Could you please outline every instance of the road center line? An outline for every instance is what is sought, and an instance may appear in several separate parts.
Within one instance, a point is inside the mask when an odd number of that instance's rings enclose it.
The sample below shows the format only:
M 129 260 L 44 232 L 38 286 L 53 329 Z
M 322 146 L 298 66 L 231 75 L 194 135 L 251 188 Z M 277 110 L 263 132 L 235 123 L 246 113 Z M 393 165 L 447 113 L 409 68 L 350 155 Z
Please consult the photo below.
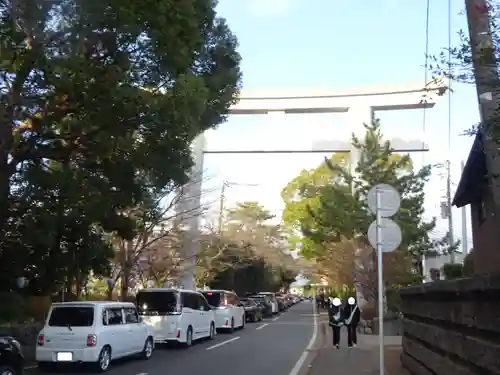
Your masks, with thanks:
M 237 340 L 241 338 L 238 336 L 227 340 L 214 345 L 207 348 L 205 349 L 208 351 L 212 350 L 227 344 Z
M 318 318 L 315 304 L 313 304 L 313 312 L 314 316 L 313 321 L 313 331 L 312 336 L 308 345 L 302 354 L 297 361 L 295 365 L 291 371 L 289 375 L 298 375 L 302 368 L 310 352 L 313 348 L 317 338 L 318 330 Z
M 256 328 L 256 330 L 259 330 L 269 325 L 269 323 L 264 323 L 266 324 L 263 324 Z

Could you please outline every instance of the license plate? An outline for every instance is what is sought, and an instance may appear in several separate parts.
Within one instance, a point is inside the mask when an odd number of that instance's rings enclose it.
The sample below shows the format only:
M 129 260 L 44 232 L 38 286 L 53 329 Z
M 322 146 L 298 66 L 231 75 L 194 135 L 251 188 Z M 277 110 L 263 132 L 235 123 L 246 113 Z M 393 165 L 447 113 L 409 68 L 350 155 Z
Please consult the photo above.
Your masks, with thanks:
M 57 361 L 65 362 L 74 360 L 73 359 L 72 354 L 71 352 L 58 352 L 57 355 Z

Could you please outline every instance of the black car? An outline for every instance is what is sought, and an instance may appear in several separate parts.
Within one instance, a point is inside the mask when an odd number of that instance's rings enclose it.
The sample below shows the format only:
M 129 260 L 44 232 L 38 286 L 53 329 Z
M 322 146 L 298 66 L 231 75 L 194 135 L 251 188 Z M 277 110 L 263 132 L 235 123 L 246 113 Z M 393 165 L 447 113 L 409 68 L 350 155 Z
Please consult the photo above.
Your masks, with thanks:
M 245 312 L 245 317 L 246 321 L 254 322 L 261 321 L 263 320 L 263 316 L 264 306 L 259 303 L 253 299 L 251 298 L 240 298 L 240 302 L 243 304 Z
M 23 371 L 24 363 L 24 359 L 20 343 L 11 337 L 2 336 L 0 339 L 0 375 L 21 375 Z
M 262 311 L 263 317 L 270 317 L 273 315 L 272 310 L 272 305 L 271 303 L 266 296 L 260 295 L 251 295 L 246 298 L 250 298 L 253 300 L 258 304 L 262 306 L 263 310 Z

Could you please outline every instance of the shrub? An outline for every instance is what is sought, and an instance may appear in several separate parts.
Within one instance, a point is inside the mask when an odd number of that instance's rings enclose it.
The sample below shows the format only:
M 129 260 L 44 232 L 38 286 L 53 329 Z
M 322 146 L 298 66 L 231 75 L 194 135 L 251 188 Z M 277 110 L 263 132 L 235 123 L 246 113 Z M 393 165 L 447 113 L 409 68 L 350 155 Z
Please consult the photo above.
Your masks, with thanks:
M 451 280 L 461 278 L 464 276 L 463 268 L 465 267 L 462 264 L 458 263 L 448 263 L 443 266 L 443 272 L 447 280 Z
M 471 252 L 466 256 L 464 260 L 463 271 L 463 276 L 468 277 L 473 276 L 474 274 L 474 263 L 472 249 Z
M 0 294 L 0 321 L 10 323 L 22 323 L 28 320 L 28 312 L 26 300 L 23 296 L 17 293 L 13 292 L 5 292 Z

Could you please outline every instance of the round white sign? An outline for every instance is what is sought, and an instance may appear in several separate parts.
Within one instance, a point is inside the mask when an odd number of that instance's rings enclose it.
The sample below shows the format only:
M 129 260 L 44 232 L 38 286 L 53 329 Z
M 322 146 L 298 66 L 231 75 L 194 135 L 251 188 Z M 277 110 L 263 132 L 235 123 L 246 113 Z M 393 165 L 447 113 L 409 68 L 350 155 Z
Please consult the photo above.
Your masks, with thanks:
M 373 214 L 377 214 L 377 191 L 379 196 L 379 205 L 378 209 L 381 217 L 390 217 L 394 215 L 399 209 L 401 200 L 400 195 L 397 190 L 393 187 L 387 184 L 377 184 L 370 189 L 368 193 L 366 198 L 368 207 Z
M 381 237 L 379 240 L 380 244 L 379 245 L 382 250 L 382 252 L 386 253 L 391 252 L 398 248 L 401 243 L 402 239 L 402 233 L 400 228 L 395 222 L 390 219 L 383 218 L 380 220 L 381 232 Z M 368 239 L 373 248 L 377 250 L 377 228 L 376 221 L 373 221 L 370 226 L 368 230 Z

